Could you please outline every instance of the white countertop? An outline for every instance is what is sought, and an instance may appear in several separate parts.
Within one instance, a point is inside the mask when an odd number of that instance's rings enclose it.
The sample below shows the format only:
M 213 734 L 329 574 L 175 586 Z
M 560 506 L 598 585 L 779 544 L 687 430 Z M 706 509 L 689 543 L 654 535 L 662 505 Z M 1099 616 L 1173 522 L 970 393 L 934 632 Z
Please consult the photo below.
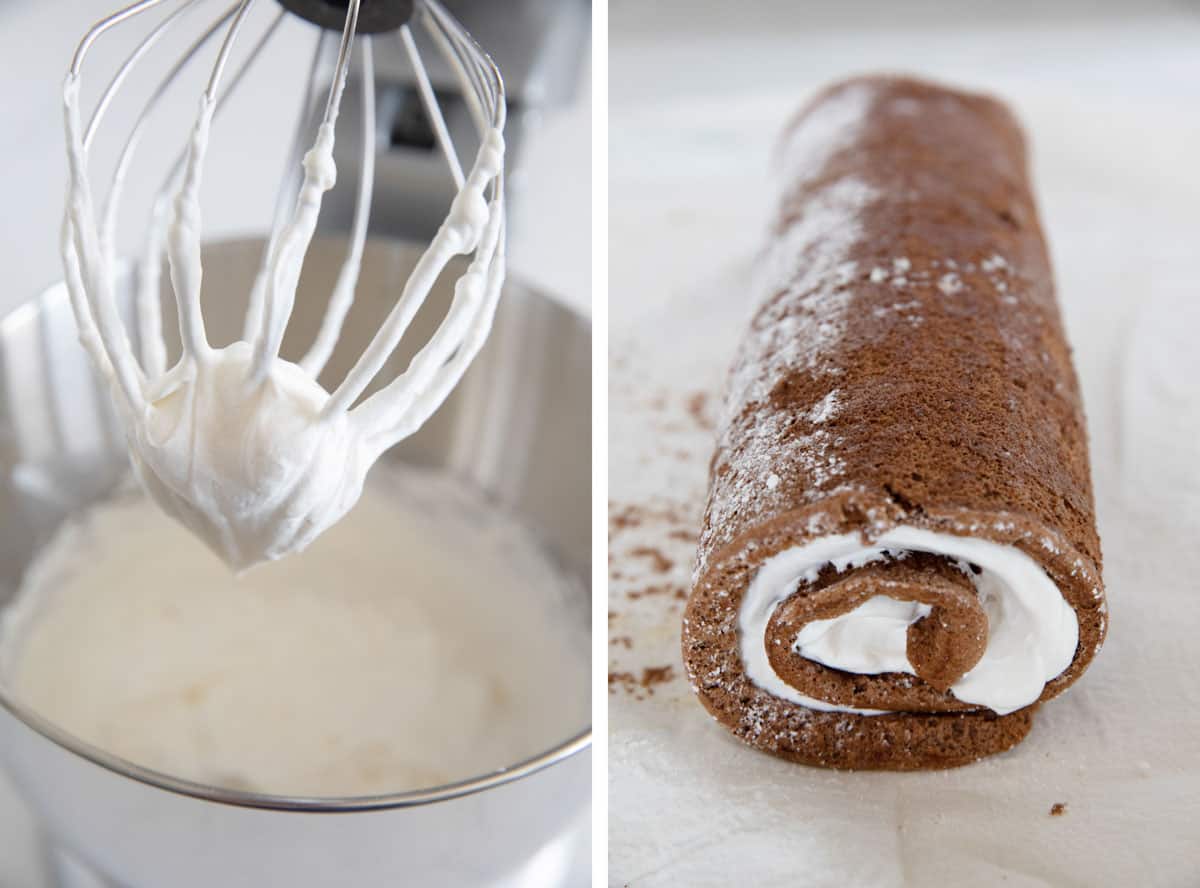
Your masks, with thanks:
M 1200 569 L 1200 487 L 1194 451 L 1200 430 L 1197 275 L 1200 191 L 1200 4 L 1189 2 L 1011 4 L 758 2 L 709 4 L 612 0 L 610 55 L 610 497 L 613 513 L 610 590 L 610 885 L 632 888 L 742 884 L 771 886 L 1050 885 L 1134 884 L 1165 887 L 1193 884 L 1200 853 L 1200 731 L 1194 638 L 1200 627 L 1194 572 Z M 1030 738 L 1010 753 L 957 771 L 928 774 L 847 774 L 793 766 L 741 745 L 705 714 L 680 674 L 679 631 L 713 444 L 710 422 L 746 312 L 746 279 L 774 202 L 768 157 L 776 135 L 809 94 L 834 78 L 877 70 L 902 70 L 995 92 L 1012 103 L 1031 138 L 1035 183 L 1087 410 L 1111 627 L 1105 647 L 1075 687 L 1040 710 Z M 1055 802 L 1068 804 L 1063 817 L 1048 816 Z
M 66 164 L 62 141 L 61 82 L 75 44 L 91 22 L 124 5 L 120 0 L 10 0 L 0 5 L 0 68 L 8 83 L 0 126 L 0 167 L 7 211 L 0 215 L 0 267 L 5 270 L 0 303 L 1 315 L 62 276 L 57 244 L 66 184 Z M 589 75 L 585 69 L 575 104 L 549 111 L 525 145 L 525 169 L 538 172 L 527 176 L 511 218 L 510 271 L 582 312 L 590 312 L 590 130 Z M 213 153 L 205 177 L 203 204 L 206 239 L 247 232 L 243 205 L 270 208 L 276 179 L 273 170 L 246 168 L 233 133 L 278 133 L 283 144 L 292 130 L 311 41 L 287 38 L 272 47 L 272 55 L 246 82 L 247 91 L 214 126 Z M 32 822 L 4 776 L 0 778 L 0 888 L 29 888 L 45 883 Z M 122 40 L 98 43 L 94 56 L 100 72 L 118 56 Z M 151 156 L 157 144 L 149 138 L 141 150 Z M 200 19 L 183 28 L 195 36 Z M 185 114 L 193 113 L 196 105 L 188 101 Z M 173 131 L 180 140 L 186 131 L 179 127 Z

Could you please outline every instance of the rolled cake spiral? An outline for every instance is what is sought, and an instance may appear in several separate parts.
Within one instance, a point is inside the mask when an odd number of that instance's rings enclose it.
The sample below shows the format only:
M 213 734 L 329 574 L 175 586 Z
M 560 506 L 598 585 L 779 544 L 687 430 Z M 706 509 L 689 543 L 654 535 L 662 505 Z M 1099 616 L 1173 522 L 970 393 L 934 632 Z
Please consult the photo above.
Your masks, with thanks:
M 758 309 L 734 361 L 714 458 L 694 581 L 684 618 L 683 656 L 692 685 L 708 710 L 744 741 L 787 759 L 838 768 L 921 769 L 961 765 L 1014 746 L 1028 733 L 1038 704 L 1059 694 L 1083 672 L 1103 641 L 1106 619 L 1081 399 L 1055 298 L 1049 261 L 1029 183 L 1023 135 L 1008 109 L 992 99 L 906 78 L 868 77 L 839 83 L 818 96 L 787 130 L 781 147 L 782 201 L 768 246 L 759 263 Z

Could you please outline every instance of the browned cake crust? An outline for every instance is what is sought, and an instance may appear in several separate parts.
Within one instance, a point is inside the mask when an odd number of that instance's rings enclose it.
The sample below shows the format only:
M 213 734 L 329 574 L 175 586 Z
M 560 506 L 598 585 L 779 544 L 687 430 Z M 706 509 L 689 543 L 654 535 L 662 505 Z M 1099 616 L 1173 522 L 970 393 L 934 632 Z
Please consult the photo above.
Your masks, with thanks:
M 769 645 L 773 669 L 800 693 L 838 705 L 889 711 L 876 716 L 814 710 L 774 697 L 746 678 L 739 649 L 738 610 L 748 585 L 766 558 L 827 534 L 858 533 L 867 541 L 900 524 L 1014 545 L 1042 564 L 1079 617 L 1079 641 L 1071 667 L 1046 685 L 1039 703 L 1058 695 L 1082 673 L 1103 641 L 1105 610 L 1082 405 L 1055 298 L 1049 261 L 1029 183 L 1023 134 L 1009 110 L 993 99 L 906 78 L 869 76 L 836 84 L 811 102 L 785 134 L 780 157 L 785 170 L 780 210 L 762 261 L 764 297 L 734 363 L 716 449 L 694 583 L 683 620 L 683 659 L 693 687 L 708 710 L 737 736 L 762 750 L 806 764 L 843 768 L 926 769 L 960 765 L 1008 749 L 1027 735 L 1038 703 L 1005 716 L 957 700 L 946 691 L 981 655 L 987 626 L 970 583 L 938 557 L 824 573 L 777 607 L 766 639 L 793 639 L 802 624 L 848 611 L 875 592 L 934 605 L 934 614 L 910 628 L 907 652 L 918 674 L 852 675 L 803 659 L 785 643 Z

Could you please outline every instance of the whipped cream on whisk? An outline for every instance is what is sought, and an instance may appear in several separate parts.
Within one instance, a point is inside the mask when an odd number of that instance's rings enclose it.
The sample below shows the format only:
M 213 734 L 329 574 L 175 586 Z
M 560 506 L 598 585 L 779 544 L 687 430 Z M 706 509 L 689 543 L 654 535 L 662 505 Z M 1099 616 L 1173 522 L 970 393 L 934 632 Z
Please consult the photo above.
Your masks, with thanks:
M 154 501 L 193 531 L 237 570 L 301 550 L 348 511 L 360 497 L 366 474 L 381 453 L 419 428 L 447 397 L 488 337 L 504 277 L 504 100 L 498 74 L 492 91 L 479 87 L 485 66 L 468 77 L 459 59 L 458 72 L 482 142 L 472 166 L 465 176 L 447 139 L 441 143 L 459 190 L 445 219 L 374 339 L 340 384 L 329 393 L 317 381 L 349 306 L 366 224 L 356 225 L 349 259 L 312 351 L 297 364 L 282 359 L 279 351 L 293 306 L 304 256 L 314 234 L 323 195 L 335 185 L 334 129 L 347 74 L 356 3 L 352 4 L 325 116 L 303 161 L 303 179 L 291 218 L 271 239 L 258 285 L 251 294 L 244 340 L 216 349 L 207 340 L 201 308 L 201 238 L 199 190 L 221 69 L 240 20 L 235 18 L 193 127 L 178 188 L 165 219 L 165 232 L 152 231 L 139 299 L 145 362 L 138 363 L 120 320 L 113 290 L 114 270 L 108 212 L 103 233 L 97 224 L 87 166 L 89 141 L 95 124 L 81 125 L 78 64 L 73 66 L 64 88 L 70 183 L 62 246 L 68 286 L 82 341 L 109 386 L 125 429 L 135 471 Z M 374 394 L 357 403 L 387 361 L 440 275 L 456 256 L 473 258 L 455 285 L 453 300 L 439 328 L 402 374 Z M 157 302 L 157 268 L 164 245 L 178 308 L 182 357 L 166 370 Z M 440 134 L 446 127 L 430 91 L 427 108 Z M 409 52 L 420 77 L 427 79 L 414 45 Z M 370 42 L 364 45 L 364 63 L 370 79 Z M 429 15 L 444 15 L 429 3 Z
M 815 581 L 820 570 L 828 564 L 840 572 L 908 552 L 939 554 L 979 569 L 966 569 L 988 620 L 987 644 L 981 659 L 948 689 L 955 698 L 1006 714 L 1036 702 L 1046 684 L 1069 667 L 1075 655 L 1079 629 L 1077 616 L 1041 565 L 1015 546 L 901 525 L 890 530 L 868 545 L 854 533 L 825 537 L 782 551 L 762 564 L 744 595 L 739 614 L 741 654 L 749 679 L 773 695 L 813 709 L 875 715 L 883 712 L 835 705 L 799 693 L 774 672 L 764 642 L 769 621 L 776 608 L 796 590 L 799 583 Z M 802 656 L 832 668 L 860 674 L 893 672 L 917 675 L 906 650 L 908 627 L 929 614 L 929 607 L 880 595 L 835 618 L 810 622 L 798 632 L 793 649 Z

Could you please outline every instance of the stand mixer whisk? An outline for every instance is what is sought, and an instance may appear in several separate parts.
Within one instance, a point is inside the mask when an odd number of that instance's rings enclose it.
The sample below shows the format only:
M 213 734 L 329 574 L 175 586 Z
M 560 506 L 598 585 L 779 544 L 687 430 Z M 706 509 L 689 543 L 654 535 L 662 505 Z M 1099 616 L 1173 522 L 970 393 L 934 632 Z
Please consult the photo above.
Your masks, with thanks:
M 95 24 L 79 43 L 64 88 L 70 182 L 61 243 L 70 297 L 82 344 L 106 382 L 123 423 L 135 471 L 152 498 L 238 569 L 301 550 L 358 501 L 368 469 L 384 451 L 419 428 L 455 387 L 488 336 L 505 275 L 504 128 L 506 112 L 504 86 L 496 66 L 437 0 L 281 0 L 282 8 L 241 66 L 226 77 L 227 63 L 254 0 L 240 0 L 222 12 L 157 84 L 123 144 L 104 203 L 98 208 L 88 175 L 89 150 L 111 103 L 139 62 L 200 0 L 141 0 Z M 212 122 L 286 16 L 293 13 L 342 32 L 333 77 L 315 138 L 300 161 L 307 134 L 302 120 L 239 340 L 219 349 L 209 344 L 201 307 L 201 230 L 199 193 Z M 457 190 L 447 214 L 370 345 L 331 393 L 317 383 L 353 300 L 368 225 L 374 148 L 372 35 L 394 30 L 411 62 L 425 113 Z M 216 35 L 222 37 L 189 139 L 157 193 L 138 268 L 137 355 L 113 295 L 117 265 L 115 235 L 123 189 L 143 130 L 178 74 Z M 353 52 L 362 55 L 363 158 L 347 253 L 318 333 L 297 364 L 280 358 L 280 349 L 295 300 L 301 266 L 315 231 L 323 195 L 335 185 L 335 127 Z M 366 399 L 362 396 L 389 359 L 437 280 L 457 256 L 471 257 L 441 324 L 404 371 Z M 160 6 L 173 7 L 145 36 L 107 84 L 85 126 L 80 106 L 82 71 L 96 39 Z M 456 76 L 481 144 L 465 169 L 450 135 L 413 32 L 422 29 Z M 182 356 L 168 368 L 159 293 L 164 255 L 177 308 Z M 310 78 L 306 110 L 316 88 Z

